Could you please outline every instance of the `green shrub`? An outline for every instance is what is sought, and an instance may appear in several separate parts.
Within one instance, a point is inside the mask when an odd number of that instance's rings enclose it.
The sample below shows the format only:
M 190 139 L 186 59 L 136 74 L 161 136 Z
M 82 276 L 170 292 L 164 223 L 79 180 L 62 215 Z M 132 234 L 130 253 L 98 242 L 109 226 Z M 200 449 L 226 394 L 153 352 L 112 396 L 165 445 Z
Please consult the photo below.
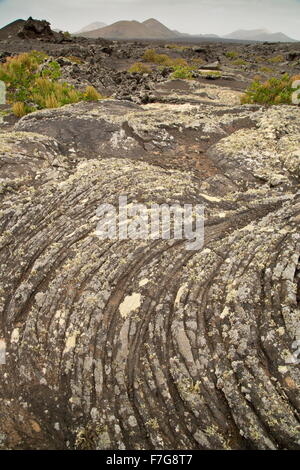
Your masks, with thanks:
M 83 99 L 87 101 L 96 101 L 102 99 L 103 99 L 103 97 L 95 88 L 91 86 L 87 86 L 83 95 Z
M 173 50 L 179 51 L 181 52 L 189 49 L 189 47 L 187 46 L 185 46 L 177 44 L 172 43 L 170 44 L 165 45 L 165 48 Z
M 13 112 L 16 116 L 20 118 L 27 114 L 26 106 L 21 102 L 17 102 L 15 103 L 14 103 L 12 108 Z
M 57 61 L 52 61 L 48 63 L 46 68 L 44 70 L 43 68 L 42 74 L 41 72 L 42 77 L 48 78 L 52 80 L 58 80 L 61 76 L 61 68 Z
M 234 59 L 238 57 L 238 53 L 235 51 L 229 51 L 225 53 L 225 56 L 230 59 Z
M 240 58 L 235 60 L 234 61 L 233 59 L 232 64 L 238 66 L 243 65 L 247 65 L 247 62 L 244 60 Z
M 149 49 L 147 50 L 146 50 L 142 57 L 142 59 L 146 62 L 166 67 L 175 68 L 179 66 L 183 67 L 187 67 L 189 65 L 188 64 L 185 59 L 180 58 L 176 58 L 174 59 L 169 56 L 166 54 L 159 54 L 154 50 L 156 49 Z
M 206 62 L 201 58 L 193 58 L 191 61 L 191 65 L 190 65 L 193 69 L 197 69 Z
M 299 79 L 300 77 L 290 77 L 287 73 L 280 78 L 272 78 L 265 82 L 258 81 L 254 81 L 246 91 L 241 100 L 242 104 L 262 104 L 267 105 L 290 104 L 292 103 L 292 94 L 296 91 L 292 86 L 293 82 Z
M 171 67 L 175 68 L 180 67 L 189 67 L 189 66 L 186 60 L 182 58 L 178 58 L 172 59 L 171 57 Z
M 253 58 L 256 63 L 260 63 L 265 62 L 265 59 L 261 56 L 254 56 Z
M 147 49 L 144 53 L 142 57 L 142 59 L 146 62 L 153 63 L 157 63 L 161 55 L 156 53 L 155 49 Z M 163 56 L 167 57 L 166 55 Z
M 47 56 L 34 52 L 30 53 L 24 53 L 17 56 L 7 58 L 5 63 L 0 65 L 0 80 L 6 83 L 8 94 L 8 99 L 14 102 L 23 102 L 31 96 L 29 90 L 35 79 L 39 67 L 46 57 Z
M 283 60 L 285 60 L 283 55 L 276 55 L 278 56 L 274 56 L 268 59 L 268 62 L 272 64 L 277 64 L 283 62 L 285 61 Z
M 273 73 L 273 69 L 270 67 L 264 66 L 259 68 L 259 72 L 270 74 Z
M 68 56 L 65 58 L 71 62 L 78 64 L 83 64 L 84 62 L 83 60 L 76 56 Z
M 176 66 L 178 67 L 175 67 L 174 71 L 171 75 L 170 78 L 173 79 L 186 79 L 190 80 L 193 79 L 192 70 L 190 67 Z
M 92 87 L 87 87 L 84 92 L 77 90 L 72 86 L 66 83 L 58 81 L 61 76 L 61 69 L 59 65 L 56 61 L 51 61 L 43 67 L 40 65 L 48 58 L 45 54 L 35 51 L 28 53 L 24 53 L 17 56 L 8 58 L 4 64 L 0 64 L 0 79 L 6 83 L 7 91 L 7 99 L 12 105 L 13 112 L 19 117 L 39 109 L 50 108 L 56 108 L 66 104 L 75 103 L 84 100 L 97 100 L 103 97 Z
M 152 69 L 146 65 L 140 62 L 137 62 L 133 64 L 128 70 L 129 73 L 140 73 L 145 74 L 143 73 L 150 74 L 152 71 Z
M 217 78 L 221 78 L 222 76 L 221 72 L 220 71 L 206 70 L 204 71 L 200 71 L 201 76 L 205 77 L 206 78 L 213 77 Z

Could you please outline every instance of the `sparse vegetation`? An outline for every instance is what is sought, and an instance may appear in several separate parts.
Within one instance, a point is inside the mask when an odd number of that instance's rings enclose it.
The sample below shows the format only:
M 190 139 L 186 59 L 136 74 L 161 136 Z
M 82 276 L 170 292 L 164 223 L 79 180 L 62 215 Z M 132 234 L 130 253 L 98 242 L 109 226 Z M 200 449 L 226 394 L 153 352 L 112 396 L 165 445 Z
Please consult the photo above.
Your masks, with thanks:
M 165 48 L 173 50 L 176 50 L 181 52 L 186 50 L 190 48 L 187 46 L 185 46 L 173 43 L 171 44 L 167 44 L 165 47 Z
M 193 79 L 192 71 L 198 66 L 190 66 L 186 60 L 182 58 L 173 58 L 165 54 L 159 54 L 153 49 L 147 49 L 142 58 L 144 61 L 158 65 L 160 69 L 169 68 L 173 70 L 170 76 L 171 79 Z
M 220 71 L 206 70 L 200 72 L 201 76 L 206 77 L 210 77 L 221 78 L 222 75 Z
M 191 66 L 193 69 L 197 69 L 197 68 L 205 63 L 205 61 L 201 58 L 193 58 L 191 61 Z
M 247 62 L 244 60 L 240 58 L 234 60 L 233 59 L 232 64 L 238 66 L 244 65 L 247 65 Z
M 265 62 L 265 59 L 261 56 L 258 55 L 253 57 L 254 62 L 259 63 Z
M 74 56 L 67 56 L 66 59 L 69 60 L 69 61 L 80 65 L 80 63 L 81 65 L 84 61 L 78 57 Z
M 104 98 L 102 96 L 94 87 L 90 86 L 87 86 L 83 95 L 84 100 L 89 101 L 96 101 Z M 75 91 L 74 89 L 73 91 Z
M 8 102 L 12 104 L 12 109 L 16 116 L 21 117 L 29 113 L 39 109 L 50 108 L 56 108 L 66 104 L 75 103 L 84 100 L 97 100 L 103 97 L 92 87 L 87 87 L 84 92 L 77 90 L 72 86 L 64 82 L 58 81 L 61 77 L 61 69 L 59 64 L 55 61 L 44 62 L 49 57 L 44 54 L 36 51 L 28 53 L 24 53 L 14 57 L 9 57 L 4 64 L 0 64 L 0 79 L 6 83 L 7 89 L 7 96 Z
M 225 53 L 225 56 L 230 59 L 236 59 L 238 57 L 238 53 L 235 51 L 229 51 Z
M 14 103 L 12 108 L 13 112 L 16 116 L 20 118 L 27 114 L 27 111 L 24 103 L 20 102 L 15 102 L 17 103 Z
M 142 57 L 142 58 L 145 62 L 152 63 L 160 65 L 164 65 L 168 66 L 169 64 L 170 58 L 168 55 L 164 54 L 159 54 L 154 50 L 156 49 L 147 49 L 144 53 Z
M 283 62 L 285 61 L 283 60 L 285 60 L 283 55 L 276 55 L 278 56 L 274 56 L 268 59 L 268 62 L 272 64 L 277 64 Z
M 146 50 L 142 57 L 142 58 L 145 62 L 152 63 L 158 65 L 172 68 L 181 67 L 188 67 L 188 64 L 186 60 L 182 58 L 173 58 L 169 56 L 166 54 L 159 54 L 154 50 L 156 49 L 149 49 L 147 50 Z
M 299 80 L 300 76 L 290 77 L 287 73 L 280 78 L 272 78 L 265 82 L 258 81 L 254 81 L 244 94 L 241 99 L 242 104 L 262 104 L 267 105 L 290 104 L 292 103 L 292 94 L 296 91 L 292 86 L 294 81 Z
M 137 62 L 133 64 L 128 70 L 129 73 L 140 73 L 145 74 L 143 73 L 150 74 L 152 71 L 152 69 L 148 66 L 145 64 L 141 62 Z
M 264 73 L 271 74 L 273 73 L 273 69 L 270 67 L 264 66 L 259 68 L 259 72 Z
M 185 79 L 189 80 L 193 79 L 192 69 L 189 67 L 187 67 L 177 66 L 174 71 L 171 75 L 170 78 L 173 79 Z

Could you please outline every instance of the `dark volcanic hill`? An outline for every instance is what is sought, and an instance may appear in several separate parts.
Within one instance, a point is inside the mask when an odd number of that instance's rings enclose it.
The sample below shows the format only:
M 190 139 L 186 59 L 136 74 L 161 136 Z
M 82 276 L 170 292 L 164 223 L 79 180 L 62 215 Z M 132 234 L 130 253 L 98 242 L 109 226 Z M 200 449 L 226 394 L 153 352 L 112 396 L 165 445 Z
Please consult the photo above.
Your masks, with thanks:
M 17 20 L 11 23 L 0 29 L 0 40 L 7 39 L 11 36 L 13 36 L 17 35 L 20 30 L 23 26 L 26 20 L 20 19 Z
M 26 21 L 21 19 L 17 20 L 1 29 L 0 30 L 0 40 L 13 39 L 38 39 L 46 41 L 60 41 L 67 40 L 61 32 L 56 32 L 52 30 L 49 22 L 45 20 L 37 20 L 30 17 Z

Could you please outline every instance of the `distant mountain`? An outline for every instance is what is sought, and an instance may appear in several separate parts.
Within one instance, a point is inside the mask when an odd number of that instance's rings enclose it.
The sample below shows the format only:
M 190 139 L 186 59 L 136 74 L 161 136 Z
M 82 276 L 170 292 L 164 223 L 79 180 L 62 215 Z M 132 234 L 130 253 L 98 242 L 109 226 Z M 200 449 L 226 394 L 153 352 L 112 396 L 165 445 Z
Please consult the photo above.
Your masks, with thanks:
M 263 29 L 258 29 L 254 30 L 238 30 L 223 37 L 230 39 L 255 41 L 274 42 L 296 42 L 295 40 L 280 32 L 275 33 L 271 33 L 270 31 Z
M 94 22 L 82 28 L 74 34 L 76 35 L 87 32 L 93 31 L 104 27 L 108 25 L 107 24 L 103 22 Z
M 182 33 L 176 30 L 172 30 L 172 31 L 176 37 L 180 38 L 181 37 L 190 37 L 191 35 L 186 33 Z
M 220 38 L 221 40 L 221 37 L 215 34 L 200 34 L 196 35 L 192 35 L 191 37 L 198 38 L 206 38 L 204 39 L 215 38 L 213 39 Z
M 146 26 L 149 30 L 151 34 L 151 35 L 155 35 L 160 38 L 173 38 L 181 34 L 177 32 L 173 31 L 168 28 L 163 24 L 157 20 L 152 18 L 143 22 L 142 24 Z
M 111 25 L 94 30 L 77 34 L 77 35 L 92 38 L 98 38 L 100 37 L 110 39 L 170 39 L 178 37 L 178 33 L 174 32 L 158 21 L 154 19 L 149 19 L 142 23 L 135 21 L 119 21 Z
M 298 42 L 281 32 L 273 33 L 265 29 L 245 30 L 237 30 L 230 34 L 221 37 L 215 34 L 201 34 L 195 35 L 187 34 L 172 30 L 154 18 L 142 22 L 134 21 L 119 21 L 107 26 L 102 22 L 94 22 L 84 27 L 73 35 L 81 36 L 94 39 L 99 38 L 122 40 L 132 39 L 149 40 L 183 40 L 190 41 L 195 40 L 230 41 L 251 41 L 274 42 Z M 27 23 L 31 21 L 37 21 L 30 18 L 26 21 L 20 19 L 15 21 L 0 29 L 0 40 L 22 35 L 22 29 L 25 27 L 28 37 L 28 25 L 31 29 L 34 25 Z M 58 30 L 50 30 L 50 26 L 47 22 L 49 26 L 47 33 L 42 31 L 42 35 L 56 35 Z M 41 28 L 38 26 L 33 36 L 38 36 Z M 43 25 L 44 30 L 46 25 Z
M 207 38 L 220 38 L 220 36 L 215 34 L 201 34 L 203 35 L 199 35 Z

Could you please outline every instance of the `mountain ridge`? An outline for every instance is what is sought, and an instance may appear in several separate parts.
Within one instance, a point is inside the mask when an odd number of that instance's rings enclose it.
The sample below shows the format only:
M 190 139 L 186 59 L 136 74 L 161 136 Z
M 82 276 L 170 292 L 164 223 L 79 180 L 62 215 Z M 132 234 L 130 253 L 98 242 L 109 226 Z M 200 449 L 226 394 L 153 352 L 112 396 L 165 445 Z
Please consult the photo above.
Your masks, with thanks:
M 225 38 L 230 39 L 252 40 L 257 41 L 283 42 L 296 42 L 296 40 L 291 38 L 283 33 L 281 32 L 272 33 L 266 29 L 262 29 L 246 30 L 240 29 L 242 30 L 237 30 L 231 33 L 224 36 Z
M 135 20 L 130 21 L 126 20 L 118 21 L 112 24 L 96 30 L 84 32 L 77 35 L 89 38 L 96 38 L 101 37 L 109 39 L 128 39 L 132 38 L 137 39 L 167 39 L 176 38 L 177 34 L 155 19 L 151 18 L 141 23 Z
M 87 32 L 97 30 L 95 29 L 100 29 L 107 26 L 107 24 L 103 22 L 97 21 L 96 21 L 82 28 L 78 31 L 73 34 L 79 34 Z
M 214 34 L 189 34 L 170 29 L 162 23 L 154 18 L 150 18 L 142 22 L 125 20 L 118 21 L 110 25 L 103 26 L 99 28 L 98 25 L 106 25 L 102 22 L 94 22 L 82 28 L 77 32 L 72 35 L 94 39 L 100 38 L 120 40 L 128 40 L 132 39 L 147 40 L 193 40 L 206 39 L 230 41 L 267 42 L 274 42 L 293 43 L 298 41 L 281 32 L 272 33 L 266 29 L 257 29 L 251 30 L 241 29 L 225 35 L 221 36 Z M 27 21 L 18 19 L 0 29 L 0 39 L 5 39 L 17 34 L 22 27 Z
M 134 20 L 122 20 L 111 24 L 104 27 L 87 31 L 88 26 L 84 28 L 74 35 L 83 36 L 89 38 L 97 38 L 102 37 L 108 39 L 166 39 L 195 38 L 215 38 L 247 41 L 268 42 L 298 42 L 281 32 L 272 33 L 266 29 L 260 29 L 248 30 L 240 29 L 226 35 L 222 36 L 214 34 L 189 34 L 170 29 L 162 23 L 154 18 L 151 18 L 141 22 Z

